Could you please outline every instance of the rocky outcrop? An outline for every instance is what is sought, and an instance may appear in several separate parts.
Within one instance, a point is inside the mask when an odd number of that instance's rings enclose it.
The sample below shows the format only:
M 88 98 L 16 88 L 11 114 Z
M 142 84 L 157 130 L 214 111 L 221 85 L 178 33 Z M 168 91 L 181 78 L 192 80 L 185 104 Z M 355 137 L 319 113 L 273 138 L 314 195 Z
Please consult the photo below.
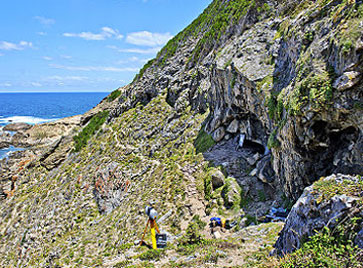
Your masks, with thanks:
M 3 129 L 3 131 L 23 131 L 27 130 L 31 128 L 31 125 L 30 125 L 26 123 L 13 123 L 6 125 Z
M 9 132 L 5 131 L 1 131 L 3 132 L 0 132 L 0 149 L 9 147 L 11 143 L 11 140 L 12 136 Z
M 362 71 L 362 27 L 361 2 L 349 2 L 337 1 L 326 3 L 318 0 L 304 9 L 304 1 L 291 1 L 273 2 L 256 1 L 257 9 L 252 5 L 246 7 L 238 14 L 243 14 L 235 23 L 228 26 L 218 39 L 212 41 L 208 39 L 220 22 L 212 20 L 203 33 L 186 36 L 182 41 L 178 37 L 159 53 L 158 57 L 144 68 L 133 84 L 123 88 L 118 107 L 111 112 L 110 120 L 133 107 L 139 102 L 144 104 L 167 90 L 167 101 L 178 111 L 189 104 L 196 112 L 205 112 L 209 107 L 210 115 L 206 121 L 205 129 L 218 144 L 244 134 L 246 141 L 269 149 L 273 157 L 270 176 L 261 179 L 282 189 L 288 197 L 297 200 L 305 187 L 313 183 L 312 178 L 317 178 L 334 173 L 358 174 L 363 172 L 362 160 L 362 120 L 363 116 L 361 107 L 362 91 L 361 75 Z M 218 10 L 225 1 L 214 1 L 211 7 Z M 169 46 L 174 46 L 175 52 L 172 56 L 168 56 Z M 193 25 L 205 25 L 198 18 Z M 185 32 L 193 30 L 188 28 Z
M 327 45 L 339 35 L 341 26 L 330 24 L 332 19 L 325 17 L 304 18 L 306 12 L 302 11 L 300 15 L 286 26 L 286 21 L 276 19 L 258 23 L 224 46 L 217 57 L 209 60 L 217 62 L 209 76 L 211 87 L 209 91 L 209 101 L 211 109 L 211 116 L 206 129 L 219 141 L 226 128 L 232 130 L 230 134 L 244 134 L 246 139 L 271 148 L 273 156 L 273 168 L 276 173 L 276 178 L 286 194 L 292 198 L 297 199 L 304 188 L 312 183 L 311 179 L 337 172 L 352 174 L 362 173 L 362 110 L 355 108 L 354 103 L 361 100 L 362 87 L 359 73 L 362 68 L 362 50 L 352 45 L 351 53 L 344 53 L 339 44 Z M 321 77 L 303 78 L 302 73 L 306 68 L 309 72 L 322 73 Z M 306 46 L 304 36 L 311 32 L 315 32 L 310 42 Z M 322 76 L 327 72 L 333 72 L 336 79 Z M 237 131 L 230 126 L 237 125 L 236 120 L 240 123 Z M 328 80 L 328 85 L 322 85 L 320 79 Z M 323 91 L 324 86 L 333 92 L 330 93 Z M 316 87 L 319 92 L 312 92 L 311 87 Z M 318 30 L 318 25 L 326 25 Z M 295 101 L 300 108 L 294 107 Z M 288 27 L 284 33 L 282 27 Z M 352 8 L 347 6 L 346 12 Z
M 360 223 L 354 227 L 351 225 L 347 228 L 350 228 L 349 232 L 354 238 L 355 243 L 362 248 L 363 244 L 362 240 L 363 226 L 362 218 L 363 216 L 362 206 L 363 188 L 363 182 L 360 176 L 355 177 L 346 175 L 339 174 L 327 177 L 322 179 L 311 186 L 305 189 L 303 195 L 300 197 L 290 213 L 275 245 L 275 247 L 279 253 L 289 253 L 301 247 L 302 243 L 325 227 L 327 227 L 332 230 L 339 225 L 345 224 L 357 216 L 360 220 Z

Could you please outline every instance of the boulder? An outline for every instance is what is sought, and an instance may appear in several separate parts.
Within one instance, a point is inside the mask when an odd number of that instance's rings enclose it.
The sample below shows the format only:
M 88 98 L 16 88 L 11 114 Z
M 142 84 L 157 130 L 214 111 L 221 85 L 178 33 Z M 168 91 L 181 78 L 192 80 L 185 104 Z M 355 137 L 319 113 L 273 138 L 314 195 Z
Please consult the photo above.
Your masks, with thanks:
M 238 120 L 234 119 L 230 124 L 227 129 L 227 132 L 232 133 L 232 134 L 237 133 L 239 127 L 239 123 Z
M 33 126 L 26 123 L 12 123 L 7 125 L 2 129 L 5 131 L 25 131 L 31 128 Z
M 329 198 L 333 193 L 342 187 L 346 188 L 347 184 L 354 186 L 359 183 L 360 178 L 347 175 L 337 174 L 339 175 L 332 175 L 319 181 L 319 184 L 330 188 L 319 188 L 316 183 L 306 188 L 301 196 L 293 207 L 287 218 L 286 223 L 275 245 L 278 253 L 289 253 L 300 248 L 303 242 L 302 240 L 314 235 L 317 231 L 321 231 L 326 226 L 332 230 L 344 219 L 355 217 L 362 217 L 363 214 L 359 207 L 358 201 L 362 198 L 356 196 L 352 191 L 347 194 L 343 194 L 339 193 Z M 363 236 L 363 225 L 362 222 L 358 228 L 357 235 L 354 242 L 359 246 L 363 248 L 362 238 Z
M 260 157 L 260 154 L 258 153 L 256 153 L 252 156 L 248 156 L 246 159 L 248 163 L 250 166 L 254 166 Z
M 225 183 L 225 179 L 224 174 L 219 170 L 217 170 L 211 174 L 211 178 L 213 189 L 216 189 L 222 187 Z
M 225 134 L 225 130 L 224 127 L 220 127 L 218 128 L 213 132 L 212 136 L 215 142 L 219 142 L 220 141 L 224 138 Z
M 3 132 L 1 133 L 0 134 L 0 149 L 9 147 L 11 144 L 11 135 L 7 132 Z
M 9 143 L 4 141 L 0 141 L 0 149 L 1 149 L 9 147 L 10 144 Z

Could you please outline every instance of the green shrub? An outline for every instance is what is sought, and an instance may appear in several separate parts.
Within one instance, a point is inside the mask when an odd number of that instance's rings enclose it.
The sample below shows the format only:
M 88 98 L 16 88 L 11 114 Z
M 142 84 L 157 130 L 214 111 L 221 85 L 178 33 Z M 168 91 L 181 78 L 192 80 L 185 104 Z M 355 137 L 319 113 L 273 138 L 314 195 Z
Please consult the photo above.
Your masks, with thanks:
M 267 146 L 269 149 L 281 147 L 279 146 L 281 145 L 276 136 L 277 136 L 277 129 L 275 129 L 270 135 L 268 141 Z
M 252 223 L 256 224 L 257 226 L 258 222 L 258 221 L 256 217 L 248 214 L 245 216 L 247 220 L 246 222 L 246 226 L 248 226 Z
M 191 221 L 188 226 L 185 234 L 180 241 L 182 245 L 189 244 L 197 244 L 202 241 L 202 235 L 200 234 L 200 230 L 199 226 L 196 222 L 192 221 Z
M 204 131 L 203 127 L 202 127 L 198 134 L 197 138 L 195 139 L 194 144 L 197 153 L 203 153 L 216 144 L 211 135 Z
M 79 134 L 73 137 L 74 143 L 74 151 L 77 152 L 81 150 L 82 148 L 86 146 L 88 141 L 96 132 L 103 124 L 106 120 L 108 116 L 109 112 L 107 111 L 102 111 L 104 112 L 100 112 L 92 117 L 88 124 L 87 124 Z
M 293 253 L 284 257 L 281 262 L 280 267 L 283 268 L 302 267 L 306 268 L 337 267 L 353 267 L 358 268 L 363 267 L 363 251 L 353 244 L 352 239 L 347 235 L 351 227 L 350 224 L 345 226 L 341 225 L 333 231 L 326 227 L 324 228 L 322 232 L 318 233 L 308 241 L 304 243 L 300 249 Z
M 305 40 L 310 43 L 314 40 L 314 33 L 313 31 L 309 31 L 307 32 L 306 32 L 304 36 L 304 40 Z
M 198 244 L 203 242 L 203 237 L 200 233 L 200 232 L 207 224 L 200 219 L 199 216 L 195 215 L 190 222 L 186 230 L 186 232 L 184 236 L 180 239 L 180 244 L 181 246 Z
M 328 71 L 322 71 L 319 73 L 311 73 L 305 78 L 296 86 L 294 91 L 290 98 L 286 108 L 290 114 L 295 115 L 301 114 L 302 110 L 300 109 L 310 103 L 313 109 L 320 110 L 325 110 L 331 106 L 331 101 L 333 98 L 333 89 L 332 84 L 333 80 L 333 75 L 330 70 Z
M 110 102 L 112 102 L 113 101 L 121 95 L 121 91 L 117 89 L 115 90 L 107 97 L 107 101 Z
M 351 40 L 346 40 L 343 44 L 342 49 L 342 53 L 347 54 L 350 52 L 353 46 L 353 44 Z
M 159 260 L 163 253 L 163 251 L 155 249 L 151 249 L 144 252 L 137 256 L 141 260 L 147 261 L 145 260 Z
M 192 219 L 192 221 L 196 223 L 198 226 L 200 230 L 204 229 L 207 224 L 206 222 L 205 224 L 205 222 L 201 220 L 199 215 L 194 215 Z
M 148 68 L 152 66 L 155 60 L 156 59 L 152 59 L 150 60 L 141 68 L 139 72 L 135 77 L 133 80 L 133 82 L 134 82 L 142 77 L 144 73 Z

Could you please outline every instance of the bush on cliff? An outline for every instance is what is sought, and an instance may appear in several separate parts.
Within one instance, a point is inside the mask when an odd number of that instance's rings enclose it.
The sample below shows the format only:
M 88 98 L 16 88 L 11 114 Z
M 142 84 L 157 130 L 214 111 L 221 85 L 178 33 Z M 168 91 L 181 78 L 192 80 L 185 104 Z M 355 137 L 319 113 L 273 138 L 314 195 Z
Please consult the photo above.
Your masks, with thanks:
M 109 112 L 107 111 L 103 111 L 93 116 L 89 123 L 83 129 L 79 134 L 73 137 L 74 142 L 74 151 L 77 152 L 81 150 L 82 148 L 86 146 L 88 141 L 102 125 L 106 120 L 108 116 Z
M 354 267 L 358 268 L 363 267 L 363 251 L 353 244 L 352 239 L 349 238 L 349 233 L 350 225 L 344 224 L 346 225 L 339 225 L 337 229 L 332 231 L 326 226 L 323 232 L 318 233 L 314 236 L 299 249 L 295 252 L 289 255 L 285 256 L 280 265 L 281 268 L 290 268 L 308 267 L 312 268 L 319 267 Z M 351 222 L 354 226 L 355 221 Z
M 121 91 L 118 89 L 117 89 L 112 92 L 111 93 L 107 98 L 108 103 L 109 102 L 112 102 L 113 101 L 121 95 Z

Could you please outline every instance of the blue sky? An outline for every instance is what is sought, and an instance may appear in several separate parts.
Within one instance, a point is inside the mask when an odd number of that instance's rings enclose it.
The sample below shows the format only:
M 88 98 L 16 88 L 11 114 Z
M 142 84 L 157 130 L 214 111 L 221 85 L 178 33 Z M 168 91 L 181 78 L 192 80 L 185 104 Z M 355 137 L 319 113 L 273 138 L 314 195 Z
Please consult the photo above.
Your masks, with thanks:
M 183 29 L 205 9 L 212 0 L 30 0 L 2 0 L 0 15 L 0 92 L 27 92 L 111 91 L 130 82 L 134 76 L 147 60 L 154 57 L 159 49 L 173 36 Z

